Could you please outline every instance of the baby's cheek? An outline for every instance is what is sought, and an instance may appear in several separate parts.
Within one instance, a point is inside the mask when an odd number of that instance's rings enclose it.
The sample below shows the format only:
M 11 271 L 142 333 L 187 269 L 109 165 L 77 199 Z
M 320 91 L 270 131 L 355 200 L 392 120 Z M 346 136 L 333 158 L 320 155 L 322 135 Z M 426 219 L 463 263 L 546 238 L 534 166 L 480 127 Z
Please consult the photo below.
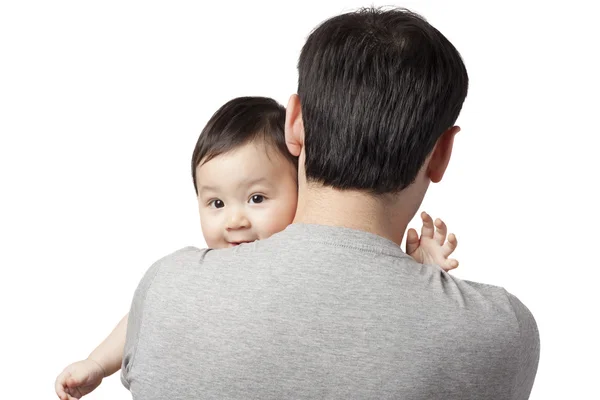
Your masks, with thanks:
M 207 246 L 211 248 L 216 248 L 223 247 L 222 243 L 222 230 L 218 228 L 215 220 L 209 216 L 204 216 L 204 219 L 201 213 L 201 227 L 203 235 L 205 241 Z
M 266 229 L 269 236 L 270 236 L 283 230 L 293 221 L 287 218 L 283 218 L 283 214 L 280 218 L 275 218 L 267 223 Z
M 214 249 L 217 249 L 223 247 L 223 240 L 215 235 L 210 236 L 212 235 L 208 234 L 210 235 L 204 235 L 204 237 L 207 247 Z
M 290 207 L 278 207 L 277 209 L 265 216 L 263 220 L 262 239 L 266 238 L 285 229 L 288 225 L 292 223 L 294 218 L 295 212 L 295 206 L 292 210 Z

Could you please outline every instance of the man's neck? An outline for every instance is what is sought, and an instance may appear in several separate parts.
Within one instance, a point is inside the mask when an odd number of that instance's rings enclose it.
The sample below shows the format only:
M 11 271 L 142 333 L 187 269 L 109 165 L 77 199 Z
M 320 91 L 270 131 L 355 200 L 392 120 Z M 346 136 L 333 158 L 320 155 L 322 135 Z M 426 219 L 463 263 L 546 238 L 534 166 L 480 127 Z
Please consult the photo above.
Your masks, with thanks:
M 293 223 L 319 224 L 323 225 L 344 227 L 369 232 L 388 239 L 400 245 L 408 224 L 416 212 L 420 204 L 409 204 L 415 202 L 407 202 L 406 196 L 401 194 L 397 195 L 374 196 L 360 191 L 342 191 L 331 188 L 313 184 L 308 184 L 300 188 L 297 213 Z

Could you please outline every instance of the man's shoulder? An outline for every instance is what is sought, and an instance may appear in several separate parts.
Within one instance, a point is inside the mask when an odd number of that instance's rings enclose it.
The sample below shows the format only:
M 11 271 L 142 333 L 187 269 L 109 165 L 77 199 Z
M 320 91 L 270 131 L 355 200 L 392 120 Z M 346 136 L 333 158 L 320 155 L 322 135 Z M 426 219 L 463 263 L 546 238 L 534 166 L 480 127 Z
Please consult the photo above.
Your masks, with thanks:
M 505 316 L 509 318 L 515 334 L 512 344 L 518 360 L 518 366 L 517 379 L 519 379 L 518 386 L 518 390 L 528 394 L 531 389 L 531 385 L 536 374 L 540 351 L 540 337 L 537 323 L 533 314 L 529 309 L 518 297 L 502 287 L 467 281 L 468 284 L 475 288 L 484 296 L 493 299 L 494 303 L 498 305 L 502 304 L 502 309 L 506 311 Z M 496 328 L 502 328 L 497 323 Z M 488 327 L 493 326 L 495 324 L 489 324 Z M 498 318 L 498 312 L 494 316 Z
M 537 331 L 536 321 L 532 313 L 518 297 L 507 290 L 504 287 L 466 280 L 462 280 L 463 284 L 471 290 L 478 296 L 486 303 L 493 306 L 497 312 L 503 312 L 512 319 L 521 330 L 523 326 L 529 327 L 531 331 Z
M 192 246 L 186 246 L 171 253 L 167 255 L 158 261 L 165 260 L 179 260 L 191 258 L 197 258 L 203 256 L 206 252 L 211 250 L 206 248 L 199 248 Z
M 210 249 L 204 248 L 199 248 L 192 246 L 186 246 L 171 253 L 161 258 L 153 264 L 158 267 L 167 266 L 174 267 L 178 265 L 185 265 L 191 263 L 189 262 L 195 263 L 202 262 L 205 256 Z
M 198 265 L 202 263 L 205 256 L 209 249 L 202 249 L 192 246 L 187 246 L 166 255 L 154 262 L 146 272 L 141 283 L 151 283 L 147 281 L 154 281 L 158 275 L 162 275 L 166 271 L 180 270 L 183 268 L 187 268 L 191 265 Z
M 509 299 L 508 297 L 509 293 L 504 287 L 485 283 L 468 280 L 460 279 L 463 285 L 464 285 L 481 296 L 491 301 L 499 301 L 505 304 L 509 304 Z

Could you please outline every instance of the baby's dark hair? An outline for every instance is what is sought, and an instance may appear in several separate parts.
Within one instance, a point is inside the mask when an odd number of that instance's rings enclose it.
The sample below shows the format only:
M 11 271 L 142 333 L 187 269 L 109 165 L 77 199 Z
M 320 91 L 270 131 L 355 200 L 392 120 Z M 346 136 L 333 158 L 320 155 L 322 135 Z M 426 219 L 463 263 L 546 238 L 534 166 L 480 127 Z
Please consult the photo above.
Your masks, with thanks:
M 233 150 L 253 140 L 260 140 L 274 148 L 297 168 L 297 159 L 288 150 L 285 141 L 284 129 L 286 112 L 284 107 L 271 98 L 261 97 L 238 97 L 228 102 L 218 109 L 210 119 L 201 133 L 194 149 L 191 165 L 193 182 L 196 193 L 198 193 L 196 178 L 196 169 L 201 163 L 203 164 L 220 155 Z

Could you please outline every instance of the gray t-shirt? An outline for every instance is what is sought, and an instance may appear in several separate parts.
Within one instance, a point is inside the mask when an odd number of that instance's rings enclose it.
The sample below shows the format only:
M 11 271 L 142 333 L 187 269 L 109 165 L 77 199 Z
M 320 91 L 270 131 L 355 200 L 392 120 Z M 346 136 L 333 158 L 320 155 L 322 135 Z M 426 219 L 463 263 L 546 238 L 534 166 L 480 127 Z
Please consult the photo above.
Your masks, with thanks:
M 527 399 L 535 377 L 539 355 L 539 337 L 534 317 L 521 302 L 502 288 L 458 279 L 435 266 L 418 264 L 391 241 L 369 233 L 337 227 L 295 224 L 268 239 L 223 250 L 203 250 L 187 247 L 156 262 L 145 275 L 135 293 L 130 313 L 121 380 L 135 399 L 426 399 Z

